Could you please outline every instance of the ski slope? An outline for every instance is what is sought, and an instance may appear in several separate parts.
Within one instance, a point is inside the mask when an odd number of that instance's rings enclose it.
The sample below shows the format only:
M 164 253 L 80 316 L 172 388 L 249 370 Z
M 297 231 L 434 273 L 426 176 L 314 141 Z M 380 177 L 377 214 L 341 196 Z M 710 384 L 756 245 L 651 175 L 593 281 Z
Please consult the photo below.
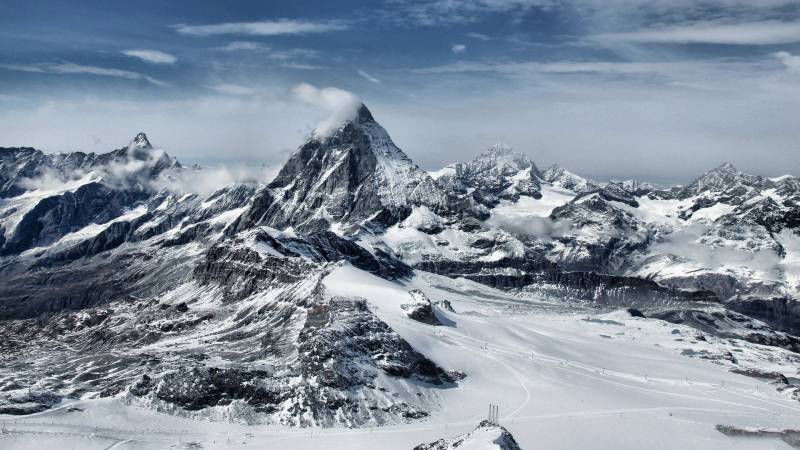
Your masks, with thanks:
M 421 272 L 405 283 L 392 283 L 347 265 L 339 265 L 323 280 L 327 296 L 355 296 L 367 298 L 377 315 L 417 349 L 445 369 L 464 371 L 468 376 L 455 388 L 437 390 L 439 404 L 428 419 L 397 426 L 353 429 L 296 429 L 191 420 L 126 405 L 124 399 L 79 400 L 39 414 L 21 417 L 0 416 L 0 448 L 68 448 L 93 449 L 190 448 L 409 449 L 421 443 L 469 432 L 485 417 L 490 403 L 500 405 L 499 420 L 514 436 L 522 448 L 663 449 L 686 448 L 727 449 L 791 448 L 779 439 L 730 438 L 716 431 L 715 424 L 776 429 L 796 427 L 800 420 L 800 406 L 765 382 L 728 372 L 729 362 L 683 356 L 684 349 L 712 354 L 734 351 L 741 364 L 756 363 L 763 369 L 793 375 L 798 362 L 793 354 L 776 348 L 707 337 L 706 341 L 695 340 L 696 330 L 651 319 L 633 318 L 623 311 L 601 312 L 538 299 L 520 298 L 465 280 L 454 280 Z M 432 301 L 449 300 L 456 312 L 435 309 L 444 326 L 435 327 L 408 319 L 399 305 L 409 300 L 409 289 L 421 289 Z

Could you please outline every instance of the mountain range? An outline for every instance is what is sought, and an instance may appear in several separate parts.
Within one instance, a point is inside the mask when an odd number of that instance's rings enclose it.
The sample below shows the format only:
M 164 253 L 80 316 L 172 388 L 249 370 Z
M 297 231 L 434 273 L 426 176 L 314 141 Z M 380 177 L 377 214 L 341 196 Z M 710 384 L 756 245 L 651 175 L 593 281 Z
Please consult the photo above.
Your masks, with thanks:
M 475 373 L 426 354 L 413 335 L 401 333 L 381 308 L 396 308 L 403 318 L 433 327 L 447 327 L 456 313 L 447 298 L 429 295 L 421 282 L 433 276 L 442 290 L 460 296 L 489 289 L 506 299 L 544 299 L 559 308 L 579 307 L 601 312 L 621 309 L 633 317 L 686 326 L 708 336 L 761 346 L 792 359 L 800 348 L 800 178 L 746 175 L 727 163 L 706 172 L 686 186 L 661 187 L 637 180 L 596 182 L 557 166 L 542 170 L 527 156 L 504 145 L 493 146 L 472 160 L 427 173 L 414 164 L 362 104 L 356 116 L 328 136 L 313 135 L 290 157 L 273 180 L 229 185 L 207 196 L 172 190 L 171 181 L 200 169 L 184 167 L 140 133 L 126 146 L 107 153 L 46 153 L 30 148 L 0 148 L 0 401 L 0 414 L 38 414 L 70 399 L 113 398 L 173 415 L 297 426 L 369 426 L 424 420 L 441 409 L 441 397 L 468 384 Z M 369 295 L 371 282 L 413 287 L 389 306 L 377 306 Z M 782 391 L 797 398 L 797 387 L 788 379 Z M 756 364 L 740 370 L 766 370 Z

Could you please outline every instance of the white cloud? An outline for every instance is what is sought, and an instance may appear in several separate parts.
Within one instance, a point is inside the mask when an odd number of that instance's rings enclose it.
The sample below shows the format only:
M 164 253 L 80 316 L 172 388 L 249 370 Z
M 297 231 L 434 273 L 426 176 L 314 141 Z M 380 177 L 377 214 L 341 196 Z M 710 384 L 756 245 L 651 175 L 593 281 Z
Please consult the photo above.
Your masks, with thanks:
M 304 59 L 315 59 L 319 57 L 319 53 L 314 49 L 300 48 L 276 49 L 268 45 L 256 42 L 246 41 L 235 41 L 221 47 L 216 48 L 228 52 L 239 52 L 243 51 L 254 52 L 259 52 L 259 55 L 273 60 L 282 61 L 286 61 Z M 291 65 L 285 63 L 284 67 L 297 68 L 311 68 L 311 66 L 299 64 Z M 314 66 L 314 70 L 320 67 Z
M 221 83 L 209 86 L 207 86 L 211 89 L 220 93 L 234 95 L 251 95 L 255 94 L 259 91 L 253 88 L 229 83 Z
M 308 34 L 344 30 L 348 28 L 345 23 L 338 21 L 318 22 L 283 19 L 274 21 L 244 22 L 238 22 L 204 25 L 191 25 L 181 24 L 173 26 L 178 33 L 193 36 L 232 35 L 260 35 L 264 36 Z
M 271 47 L 267 45 L 261 43 L 249 41 L 234 41 L 220 48 L 226 51 L 254 51 L 256 50 L 267 51 L 271 49 Z
M 306 83 L 302 83 L 292 88 L 292 93 L 294 97 L 305 103 L 313 106 L 327 116 L 318 123 L 314 131 L 316 135 L 323 138 L 329 136 L 334 132 L 344 123 L 355 118 L 361 105 L 361 101 L 356 96 L 350 92 L 333 87 L 319 88 Z
M 139 80 L 144 80 L 157 85 L 164 86 L 168 84 L 140 73 L 117 69 L 112 69 L 93 66 L 87 66 L 66 62 L 64 63 L 45 63 L 23 64 L 8 64 L 0 65 L 3 69 L 37 73 L 66 74 L 83 74 Z
M 177 61 L 177 57 L 168 53 L 154 50 L 141 49 L 137 50 L 124 50 L 122 53 L 128 56 L 138 58 L 145 62 L 157 64 L 173 64 Z
M 326 68 L 323 66 L 317 65 L 292 62 L 281 63 L 280 67 L 288 69 L 303 70 L 320 70 Z
M 152 181 L 151 185 L 156 189 L 163 189 L 179 193 L 194 193 L 204 196 L 209 195 L 224 187 L 239 183 L 259 183 L 266 184 L 273 180 L 282 166 L 263 164 L 254 164 L 228 163 L 223 165 L 210 167 L 202 167 L 198 169 L 187 169 L 177 172 L 162 173 L 160 177 Z
M 590 37 L 590 40 L 606 42 L 686 44 L 696 43 L 742 45 L 758 45 L 781 44 L 800 42 L 800 22 L 792 22 L 772 20 L 742 23 L 729 23 L 717 21 L 707 21 L 681 25 L 648 28 L 630 32 L 598 34 Z
M 465 45 L 461 44 L 455 44 L 451 47 L 451 51 L 456 55 L 465 53 L 467 48 Z
M 382 84 L 381 80 L 378 79 L 373 76 L 362 70 L 358 70 L 357 72 L 360 76 L 373 83 L 378 84 Z
M 483 41 L 488 41 L 493 39 L 493 38 L 487 35 L 481 33 L 477 33 L 471 32 L 472 33 L 467 33 L 467 35 L 466 36 L 471 38 Z
M 512 75 L 522 75 L 538 73 L 563 74 L 596 73 L 619 74 L 633 74 L 660 73 L 694 67 L 703 64 L 703 62 L 691 62 L 687 63 L 675 62 L 658 62 L 646 63 L 642 62 L 574 61 L 559 61 L 555 62 L 462 62 L 432 67 L 415 69 L 414 72 L 423 74 L 450 73 L 498 73 Z
M 788 70 L 792 72 L 796 72 L 800 73 L 800 55 L 794 55 L 788 52 L 784 51 L 780 51 L 773 54 L 773 56 L 777 58 L 785 65 Z

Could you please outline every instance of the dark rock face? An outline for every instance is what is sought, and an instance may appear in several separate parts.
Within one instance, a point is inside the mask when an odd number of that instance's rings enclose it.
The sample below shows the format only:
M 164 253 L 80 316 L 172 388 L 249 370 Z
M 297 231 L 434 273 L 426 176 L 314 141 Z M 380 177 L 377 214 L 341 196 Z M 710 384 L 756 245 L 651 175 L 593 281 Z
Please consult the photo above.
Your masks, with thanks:
M 750 368 L 734 368 L 729 371 L 738 374 L 748 376 L 754 378 L 762 379 L 771 380 L 779 384 L 785 385 L 789 385 L 788 379 L 782 373 L 776 372 L 771 372 Z
M 139 191 L 121 191 L 112 189 L 100 183 L 89 183 L 78 188 L 74 193 L 68 191 L 61 195 L 45 198 L 23 217 L 13 233 L 7 240 L 0 251 L 0 255 L 16 254 L 33 247 L 49 245 L 68 233 L 79 230 L 89 224 L 107 222 L 121 215 L 126 209 L 147 198 L 147 193 Z
M 300 335 L 300 348 L 307 376 L 319 376 L 323 386 L 338 386 L 355 381 L 366 383 L 368 379 L 350 378 L 356 372 L 351 366 L 357 359 L 341 357 L 353 354 L 361 354 L 370 355 L 371 365 L 392 376 L 403 378 L 409 378 L 435 385 L 452 385 L 459 377 L 440 368 L 434 363 L 417 352 L 384 323 L 378 320 L 368 309 L 365 301 L 340 298 L 335 298 L 327 305 L 329 321 L 326 327 L 307 326 Z M 331 343 L 342 343 L 335 347 L 331 347 Z
M 197 368 L 183 369 L 167 374 L 154 387 L 152 380 L 146 375 L 131 388 L 134 395 L 145 395 L 152 389 L 156 398 L 165 402 L 173 404 L 189 411 L 195 411 L 209 407 L 229 405 L 233 400 L 241 400 L 250 405 L 260 412 L 273 412 L 275 405 L 286 399 L 288 392 L 273 383 L 269 382 L 269 374 L 262 371 L 248 371 L 240 369 Z
M 792 429 L 768 430 L 770 429 L 749 429 L 726 425 L 716 425 L 716 429 L 721 433 L 734 438 L 740 437 L 747 438 L 776 438 L 781 440 L 790 446 L 796 448 L 800 448 L 800 430 Z
M 430 300 L 421 290 L 416 289 L 409 291 L 410 301 L 400 306 L 412 320 L 432 325 L 441 325 L 441 323 L 434 313 L 432 304 Z
M 781 298 L 746 298 L 734 297 L 724 303 L 727 307 L 742 314 L 761 320 L 780 330 L 796 335 L 800 335 L 800 303 L 797 299 Z
M 709 292 L 691 292 L 666 288 L 652 281 L 639 278 L 599 274 L 594 272 L 568 272 L 539 255 L 532 254 L 522 258 L 507 258 L 492 262 L 463 262 L 424 261 L 414 267 L 422 270 L 452 277 L 462 277 L 501 289 L 523 289 L 539 294 L 553 296 L 559 298 L 590 301 L 603 305 L 633 306 L 665 304 L 673 301 L 686 302 L 718 302 L 716 296 Z
M 690 326 L 704 333 L 717 337 L 741 339 L 758 344 L 781 347 L 794 352 L 800 352 L 800 338 L 775 330 L 766 324 L 747 316 L 731 311 L 722 309 L 713 311 L 709 311 L 689 309 L 666 309 L 648 313 L 647 317 Z
M 25 390 L 18 390 L 7 393 L 0 393 L 0 414 L 19 415 L 26 415 L 41 412 L 50 408 L 61 402 L 62 398 L 59 396 L 50 392 L 32 390 L 29 389 Z
M 630 192 L 623 186 L 617 183 L 610 183 L 601 188 L 586 190 L 581 192 L 575 197 L 574 201 L 595 194 L 600 198 L 606 201 L 615 201 L 626 204 L 632 207 L 636 208 L 639 206 L 638 202 Z

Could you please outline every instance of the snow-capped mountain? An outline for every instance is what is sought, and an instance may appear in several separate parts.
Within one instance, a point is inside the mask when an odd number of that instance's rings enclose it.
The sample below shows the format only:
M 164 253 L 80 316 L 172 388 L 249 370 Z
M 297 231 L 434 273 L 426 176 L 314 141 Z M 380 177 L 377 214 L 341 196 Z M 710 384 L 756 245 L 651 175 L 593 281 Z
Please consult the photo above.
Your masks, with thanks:
M 332 229 L 350 235 L 360 226 L 368 226 L 370 222 L 380 225 L 389 225 L 402 218 L 413 205 L 425 205 L 436 210 L 447 207 L 445 196 L 427 173 L 420 169 L 393 143 L 385 130 L 375 122 L 369 110 L 362 105 L 356 118 L 349 121 L 329 137 L 313 137 L 293 155 L 266 189 L 262 191 L 244 216 L 242 226 L 267 225 L 279 228 L 291 227 L 302 232 L 320 231 Z
M 543 172 L 542 176 L 543 180 L 556 187 L 557 187 L 575 192 L 581 192 L 599 187 L 599 184 L 591 180 L 582 177 L 568 170 L 562 168 L 557 165 L 553 165 Z
M 541 173 L 534 163 L 524 155 L 503 144 L 498 144 L 491 147 L 474 159 L 466 163 L 456 163 L 450 166 L 451 170 L 446 170 L 438 175 L 436 181 L 444 190 L 462 195 L 470 195 L 481 204 L 491 208 L 497 205 L 500 199 L 518 200 L 521 195 L 536 198 L 541 198 L 540 187 Z
M 674 362 L 688 360 L 689 373 L 706 378 L 728 369 L 756 378 L 777 372 L 784 377 L 773 394 L 785 400 L 799 396 L 795 380 L 784 373 L 797 364 L 800 326 L 800 180 L 789 176 L 772 179 L 743 174 L 728 163 L 703 175 L 689 185 L 661 188 L 633 180 L 600 184 L 555 166 L 541 172 L 527 156 L 500 144 L 472 159 L 429 174 L 414 165 L 362 104 L 357 115 L 327 136 L 312 135 L 288 160 L 273 181 L 232 184 L 206 196 L 170 189 L 170 180 L 192 174 L 139 133 L 129 145 L 106 153 L 45 154 L 32 148 L 0 149 L 0 384 L 0 414 L 42 413 L 73 401 L 118 402 L 185 417 L 292 426 L 358 427 L 438 420 L 467 392 L 481 402 L 494 401 L 488 380 L 519 380 L 528 396 L 575 386 L 548 372 L 538 388 L 515 365 L 531 364 L 535 370 L 567 367 L 603 380 L 610 375 L 629 383 L 639 360 L 616 362 L 606 344 L 638 331 L 626 348 L 640 358 L 656 350 L 669 364 L 656 366 L 670 377 L 663 390 L 676 389 Z M 419 448 L 459 448 L 488 440 L 517 449 L 516 440 L 503 428 L 489 422 L 457 438 L 430 440 Z M 608 376 L 605 367 L 616 364 L 626 365 Z M 699 366 L 695 359 L 712 362 L 724 368 Z M 554 321 L 564 326 L 537 333 Z M 471 411 L 461 425 L 477 423 Z M 474 363 L 485 354 L 495 363 Z M 564 319 L 563 311 L 581 311 Z

